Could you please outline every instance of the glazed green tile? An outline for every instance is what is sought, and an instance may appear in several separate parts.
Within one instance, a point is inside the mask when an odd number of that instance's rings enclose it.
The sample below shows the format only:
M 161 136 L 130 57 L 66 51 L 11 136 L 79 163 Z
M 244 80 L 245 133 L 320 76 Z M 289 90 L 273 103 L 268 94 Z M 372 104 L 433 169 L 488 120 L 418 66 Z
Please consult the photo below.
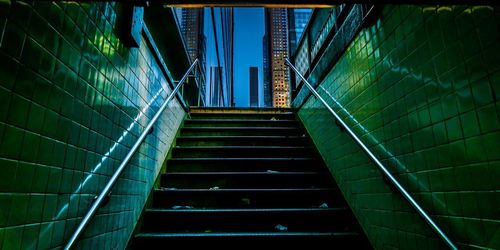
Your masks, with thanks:
M 453 165 L 462 165 L 467 162 L 467 156 L 466 151 L 465 142 L 461 140 L 453 142 L 452 142 L 449 144 L 450 152 L 453 152 L 453 157 L 451 160 Z
M 23 43 L 26 39 L 26 34 L 21 30 L 19 28 L 16 24 L 13 23 L 8 21 L 8 24 L 4 30 L 3 40 L 0 49 L 5 53 L 12 57 L 17 59 L 20 57 L 23 47 L 18 45 L 23 44 Z
M 26 121 L 28 116 L 29 106 L 30 105 L 29 100 L 26 99 L 20 96 L 13 94 L 11 100 L 11 104 L 9 107 L 9 109 L 7 117 L 7 121 L 8 123 L 18 127 L 23 128 L 26 126 Z
M 44 203 L 45 195 L 41 194 L 31 194 L 30 197 L 29 204 L 27 212 L 26 223 L 28 224 L 40 222 L 42 217 L 43 211 L 43 207 Z
M 24 132 L 20 129 L 10 126 L 5 126 L 3 138 L 3 140 L 0 144 L 1 145 L 0 150 L 0 157 L 4 157 L 12 159 L 18 159 L 21 150 L 22 144 L 22 140 L 24 136 Z
M 49 98 L 47 103 L 47 107 L 54 111 L 59 113 L 63 104 L 63 98 L 64 94 L 62 89 L 56 87 L 52 87 L 50 91 Z
M 49 193 L 57 193 L 59 190 L 59 186 L 61 185 L 62 177 L 62 170 L 58 168 L 50 168 L 50 172 L 48 178 L 48 182 L 46 191 Z
M 455 116 L 458 112 L 457 106 L 456 103 L 456 96 L 454 95 L 449 95 L 442 97 L 442 103 L 441 101 L 444 118 L 449 118 Z
M 30 108 L 29 115 L 26 127 L 29 130 L 36 133 L 41 133 L 44 121 L 45 115 L 45 109 L 41 106 L 37 104 L 32 102 L 30 105 Z
M 28 32 L 32 38 L 38 42 L 38 43 L 43 44 L 45 40 L 45 38 L 48 34 L 48 24 L 38 13 L 34 12 L 31 16 Z
M 16 192 L 23 193 L 28 193 L 31 191 L 33 180 L 35 177 L 35 169 L 34 169 L 32 164 L 27 163 L 23 162 L 19 162 L 18 165 L 16 176 L 16 181 L 17 185 L 15 186 Z
M 466 113 L 461 115 L 460 118 L 462 126 L 464 137 L 466 138 L 480 134 L 480 129 L 477 117 L 476 116 L 476 112 L 472 111 Z
M 500 71 L 500 62 L 498 62 L 497 57 L 497 56 L 500 52 L 500 47 L 496 44 L 494 44 L 484 49 L 482 55 L 483 62 L 490 73 L 498 72 L 499 69 Z
M 447 142 L 448 140 L 446 131 L 446 127 L 444 122 L 440 122 L 434 125 L 433 126 L 433 132 L 435 141 L 437 145 L 443 144 Z
M 423 109 L 418 112 L 419 122 L 419 123 L 422 127 L 426 127 L 430 125 L 431 123 L 431 117 L 430 117 L 428 109 Z
M 462 138 L 462 129 L 460 125 L 460 121 L 459 117 L 455 117 L 446 121 L 446 127 L 448 138 L 449 141 L 453 141 Z
M 429 109 L 430 115 L 430 119 L 432 123 L 436 123 L 437 122 L 442 121 L 443 117 L 443 113 L 441 105 L 440 106 L 439 102 L 435 102 L 431 104 L 430 103 Z
M 53 152 L 54 152 L 54 142 L 53 140 L 48 138 L 42 137 L 40 140 L 39 152 L 38 153 L 37 162 L 46 165 L 50 165 L 55 160 Z
M 39 135 L 29 132 L 25 132 L 24 138 L 23 140 L 22 149 L 23 149 L 20 155 L 20 159 L 24 161 L 32 162 L 36 162 L 39 146 L 40 142 L 40 138 Z
M 488 78 L 484 78 L 480 80 L 472 83 L 471 82 L 472 95 L 473 93 L 474 101 L 476 107 L 481 107 L 485 105 L 489 104 L 493 102 L 493 94 L 491 91 L 490 84 L 489 86 Z
M 33 95 L 32 100 L 38 104 L 42 106 L 47 107 L 47 103 L 50 95 L 51 88 L 53 87 L 51 83 L 45 79 L 41 77 L 37 77 L 32 80 L 35 82 L 36 86 L 36 90 Z
M 51 246 L 51 238 L 53 227 L 53 222 L 48 222 L 50 223 L 41 223 L 40 226 L 40 231 L 41 233 L 39 234 L 38 243 L 37 247 L 41 249 L 49 249 Z
M 464 218 L 464 222 L 465 226 L 468 230 L 467 231 L 467 235 L 468 233 L 470 239 L 477 241 L 484 242 L 484 238 L 483 238 L 485 234 L 484 231 L 484 227 L 482 226 L 483 222 L 479 219 L 471 218 Z
M 334 89 L 324 81 L 322 85 L 346 107 L 354 115 L 365 111 L 352 100 L 361 100 L 365 103 L 378 103 L 378 112 L 383 127 L 373 126 L 373 119 L 359 119 L 371 135 L 380 141 L 397 158 L 406 165 L 405 171 L 433 171 L 440 167 L 448 166 L 430 177 L 431 192 L 436 188 L 445 190 L 438 198 L 449 202 L 449 212 L 461 220 L 461 216 L 466 216 L 462 208 L 462 201 L 458 202 L 456 190 L 464 190 L 472 194 L 479 189 L 494 189 L 489 179 L 481 176 L 488 172 L 492 176 L 496 176 L 491 170 L 489 160 L 498 160 L 498 143 L 500 137 L 498 133 L 498 105 L 494 101 L 497 96 L 495 75 L 490 73 L 498 71 L 497 51 L 500 46 L 493 44 L 482 46 L 483 38 L 478 33 L 470 13 L 481 9 L 458 7 L 443 8 L 410 6 L 410 10 L 423 11 L 425 18 L 425 35 L 414 35 L 421 45 L 428 48 L 431 53 L 421 53 L 417 56 L 411 55 L 414 47 L 413 35 L 424 31 L 415 32 L 417 25 L 403 21 L 403 27 L 399 27 L 394 16 L 385 20 L 380 30 L 389 31 L 396 29 L 395 33 L 387 32 L 383 35 L 391 37 L 381 42 L 377 57 L 391 60 L 392 66 L 387 63 L 372 68 L 380 78 L 378 81 L 369 80 L 360 84 L 354 79 L 356 75 L 345 71 L 345 65 L 356 65 L 350 57 L 343 56 L 325 79 L 336 75 L 338 89 Z M 370 209 L 360 213 L 359 204 L 371 204 L 355 197 L 349 189 L 356 187 L 344 173 L 344 168 L 358 166 L 362 162 L 353 159 L 356 157 L 349 153 L 350 161 L 338 156 L 346 153 L 345 147 L 331 146 L 332 143 L 316 138 L 325 136 L 325 126 L 314 125 L 320 122 L 305 114 L 311 109 L 316 109 L 318 104 L 310 100 L 304 105 L 299 113 L 314 140 L 342 190 L 356 213 L 370 219 L 361 221 L 363 225 L 380 225 L 380 220 L 371 219 Z M 454 229 L 447 211 L 437 206 L 430 212 L 443 214 L 443 218 L 438 221 L 446 231 L 454 230 L 449 233 L 458 242 L 470 242 L 462 245 L 487 246 L 486 240 L 479 238 L 474 239 L 465 235 L 464 225 Z M 408 146 L 403 146 L 402 131 L 397 131 L 397 125 L 402 122 L 392 122 L 395 117 L 404 117 L 408 126 L 405 130 L 414 146 L 411 156 L 404 155 Z M 401 72 L 401 67 L 411 68 L 417 66 L 422 73 L 422 78 L 418 79 L 418 71 L 411 77 L 385 73 L 389 68 L 393 72 Z M 484 22 L 480 30 L 489 30 L 491 34 L 484 34 L 486 39 L 498 36 L 495 22 Z M 381 236 L 381 230 L 367 230 L 369 237 L 378 232 L 374 246 L 379 246 L 394 239 Z M 359 36 L 346 51 L 359 50 L 359 45 L 367 42 Z M 360 94 L 369 88 L 377 90 L 375 101 Z M 456 176 L 447 170 L 455 166 L 461 166 Z M 389 17 L 392 12 L 392 7 L 384 7 L 382 12 Z M 438 248 L 440 243 L 429 238 L 429 245 Z M 405 233 L 401 246 L 407 246 L 408 241 Z M 395 104 L 400 97 L 404 99 L 404 107 L 400 104 Z M 412 83 L 404 87 L 398 86 L 402 81 Z M 409 230 L 426 230 L 426 227 L 415 227 Z M 372 63 L 369 58 L 362 58 L 368 64 Z M 402 206 L 394 206 L 394 214 Z M 410 178 L 404 178 L 404 183 L 408 184 Z M 394 225 L 384 224 L 390 229 Z M 422 82 L 428 83 L 422 89 Z M 352 178 L 359 176 L 354 172 Z M 415 186 L 409 186 L 413 192 Z M 368 136 L 361 136 L 365 141 Z M 365 56 L 359 52 L 358 57 Z M 478 202 L 486 200 L 482 197 Z M 337 135 L 330 135 L 333 139 Z
M 500 130 L 500 123 L 498 114 L 497 114 L 495 105 L 492 104 L 479 109 L 477 111 L 478 118 L 480 125 L 482 133 L 486 133 Z
M 8 113 L 9 107 L 11 100 L 11 92 L 1 87 L 0 88 L 0 121 L 5 121 Z
M 13 86 L 15 81 L 16 75 L 18 70 L 18 66 L 13 59 L 9 56 L 0 51 L 0 85 L 5 88 L 8 89 L 12 89 Z
M 57 195 L 46 195 L 45 197 L 43 214 L 42 215 L 42 221 L 49 221 L 53 220 L 57 213 Z
M 45 115 L 45 117 L 42 130 L 42 134 L 48 136 L 52 138 L 55 137 L 58 132 L 57 127 L 59 116 L 57 113 L 51 110 L 46 110 Z
M 486 153 L 488 157 L 488 159 L 492 161 L 491 163 L 493 163 L 493 161 L 498 160 L 500 159 L 500 154 L 498 154 L 497 149 L 500 148 L 500 132 L 496 131 L 498 132 L 492 133 L 490 134 L 483 139 L 484 148 L 486 149 Z
M 12 196 L 11 205 L 11 206 L 15 208 L 16 209 L 11 209 L 9 216 L 8 223 L 10 225 L 20 225 L 26 222 L 27 211 L 29 203 L 29 195 L 23 194 L 16 194 Z
M 4 228 L 0 228 L 0 246 L 3 246 L 4 236 L 5 229 Z
M 490 84 L 491 87 L 493 92 L 494 92 L 495 100 L 500 100 L 500 84 L 498 84 L 500 81 L 500 71 L 497 72 L 489 76 L 489 80 Z
M 46 48 L 41 45 L 44 48 L 41 50 L 40 65 L 37 69 L 38 73 L 42 76 L 48 79 L 52 79 L 54 72 L 55 65 L 56 61 L 53 55 L 49 54 L 49 53 Z
M 33 80 L 36 76 L 35 75 L 31 70 L 23 68 L 19 70 L 19 73 L 15 82 L 15 84 L 13 90 L 15 93 L 27 99 L 31 100 L 34 93 L 36 88 L 36 87 Z
M 23 230 L 24 226 L 16 226 L 18 227 L 14 227 L 6 228 L 4 230 L 4 239 L 2 247 L 4 249 L 21 249 L 22 239 Z
M 52 244 L 54 247 L 58 245 L 55 245 L 55 244 L 64 242 L 64 229 L 66 225 L 66 221 L 64 220 L 58 220 L 60 221 L 56 221 L 53 226 L 52 237 Z
M 477 136 L 476 137 L 472 137 L 465 140 L 466 149 L 467 153 L 468 160 L 474 162 L 481 162 L 486 161 L 488 157 L 486 153 L 485 155 L 486 149 L 483 147 L 485 146 L 481 137 Z
M 462 88 L 457 90 L 457 104 L 458 108 L 461 113 L 464 113 L 473 109 L 474 109 L 474 103 L 472 93 L 469 86 L 466 86 Z
M 32 166 L 35 170 L 35 178 L 33 178 L 32 186 L 31 188 L 32 192 L 39 193 L 44 193 L 46 192 L 48 180 L 50 172 L 50 168 L 43 166 Z
M 38 238 L 38 236 L 40 232 L 40 224 L 32 224 L 30 225 L 26 225 L 23 230 L 23 235 L 21 248 L 24 249 L 34 248 L 36 246 L 36 242 Z
M 0 170 L 2 173 L 0 176 L 0 190 L 4 190 L 6 192 L 12 192 L 14 189 L 15 184 L 16 186 L 15 179 L 15 178 L 17 170 L 17 162 L 12 160 L 4 159 L 0 158 Z M 0 220 L 0 225 L 2 225 L 1 221 Z

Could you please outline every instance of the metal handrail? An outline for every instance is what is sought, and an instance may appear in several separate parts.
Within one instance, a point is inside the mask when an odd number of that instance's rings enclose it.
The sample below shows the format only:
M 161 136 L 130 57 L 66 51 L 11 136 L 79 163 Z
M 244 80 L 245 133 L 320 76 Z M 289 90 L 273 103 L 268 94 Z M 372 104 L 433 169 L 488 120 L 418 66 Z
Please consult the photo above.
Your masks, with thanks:
M 448 237 L 417 202 L 414 199 L 386 168 L 377 158 L 371 151 L 354 133 L 340 117 L 317 92 L 308 81 L 295 67 L 289 60 L 288 58 L 284 58 L 286 63 L 304 82 L 304 83 L 316 98 L 320 100 L 327 109 L 335 118 L 356 142 L 365 152 L 396 188 L 417 212 L 424 220 L 438 235 L 450 249 L 457 250 L 458 248 L 454 244 Z
M 147 136 L 155 123 L 163 112 L 168 106 L 169 102 L 173 99 L 187 78 L 190 73 L 198 62 L 198 59 L 196 59 L 167 98 L 160 108 L 156 113 L 152 119 L 148 124 L 132 147 L 127 154 L 104 188 L 94 201 L 92 205 L 88 211 L 85 215 L 75 231 L 69 240 L 64 249 L 67 250 L 73 248 L 79 238 L 94 216 L 105 199 L 109 194 L 114 185 L 117 181 L 124 169 Z

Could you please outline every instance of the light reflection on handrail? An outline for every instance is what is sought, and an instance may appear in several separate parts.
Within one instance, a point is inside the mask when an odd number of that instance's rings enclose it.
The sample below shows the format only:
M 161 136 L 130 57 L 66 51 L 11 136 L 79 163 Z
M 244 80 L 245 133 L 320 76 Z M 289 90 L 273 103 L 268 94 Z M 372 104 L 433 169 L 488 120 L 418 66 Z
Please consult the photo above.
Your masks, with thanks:
M 304 83 L 311 92 L 326 108 L 335 118 L 338 122 L 349 134 L 383 173 L 387 178 L 403 196 L 424 220 L 438 235 L 450 249 L 457 250 L 458 248 L 454 244 L 440 228 L 425 211 L 413 198 L 399 182 L 395 178 L 370 150 L 354 133 L 347 125 L 339 116 L 318 93 L 312 86 L 308 81 L 295 67 L 289 60 L 288 58 L 284 58 L 286 63 L 304 82 Z
M 111 190 L 125 168 L 130 161 L 132 157 L 139 148 L 160 116 L 167 107 L 170 102 L 175 96 L 181 87 L 188 77 L 190 73 L 194 68 L 198 62 L 198 59 L 196 59 L 184 75 L 165 101 L 145 128 L 137 140 L 127 154 L 104 188 L 94 201 L 92 205 L 88 211 L 85 215 L 75 231 L 69 240 L 64 249 L 68 250 L 74 247 L 78 239 L 84 231 L 94 216 L 97 212 L 99 208 L 111 191 Z

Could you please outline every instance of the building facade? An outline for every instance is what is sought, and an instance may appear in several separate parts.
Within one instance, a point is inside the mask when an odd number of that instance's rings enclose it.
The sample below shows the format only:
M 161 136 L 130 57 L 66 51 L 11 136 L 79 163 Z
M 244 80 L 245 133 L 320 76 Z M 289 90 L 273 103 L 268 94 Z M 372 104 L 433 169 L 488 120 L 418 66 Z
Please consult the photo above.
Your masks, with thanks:
M 199 93 L 202 100 L 205 100 L 206 78 L 204 74 L 206 65 L 206 38 L 204 34 L 204 10 L 201 8 L 183 8 L 175 10 L 180 26 L 181 33 L 186 47 L 187 52 L 191 62 L 197 59 L 199 60 L 200 70 L 200 74 L 197 74 L 197 79 L 200 89 Z
M 234 96 L 234 82 L 233 77 L 234 67 L 234 41 L 234 8 L 220 8 L 220 15 L 222 27 L 221 26 L 222 38 L 221 44 L 222 43 L 224 66 L 225 70 L 224 73 L 225 82 L 224 80 L 224 90 L 225 106 L 235 107 Z
M 234 12 L 233 8 L 206 8 L 205 11 L 206 19 L 205 32 L 208 38 L 207 43 L 207 53 L 208 59 L 206 60 L 210 63 L 210 67 L 220 67 L 221 71 L 219 76 L 221 84 L 222 101 L 219 106 L 231 107 L 234 106 L 234 86 L 233 75 L 234 33 Z M 212 70 L 207 68 L 206 74 L 210 79 L 212 76 Z M 212 100 L 216 97 L 208 96 L 208 103 L 212 103 Z M 207 92 L 207 96 L 212 93 L 211 90 Z
M 270 33 L 269 20 L 269 14 L 266 9 L 264 16 L 265 16 L 265 25 L 264 30 L 265 32 L 263 38 L 263 91 L 264 103 L 264 107 L 273 107 L 272 88 L 270 68 L 270 55 L 269 51 L 270 47 L 269 31 Z
M 223 71 L 223 67 L 212 66 L 210 69 L 209 81 L 210 85 L 210 89 L 209 96 L 210 100 L 209 102 L 209 106 L 216 107 L 224 106 L 223 83 L 221 76 Z
M 266 13 L 267 17 L 265 26 L 269 28 L 269 67 L 272 90 L 272 101 L 273 107 L 290 107 L 290 96 L 289 73 L 288 67 L 285 63 L 285 58 L 287 58 L 289 54 L 288 49 L 288 26 L 287 9 L 279 8 L 273 8 L 271 9 L 266 9 Z
M 312 13 L 312 9 L 298 8 L 288 8 L 289 30 L 289 51 L 290 55 L 294 55 L 297 48 L 297 45 L 301 38 L 303 32 L 306 27 L 310 17 Z
M 250 67 L 249 70 L 249 86 L 250 90 L 249 92 L 250 96 L 249 101 L 250 99 L 250 107 L 259 107 L 259 90 L 258 71 L 258 67 Z

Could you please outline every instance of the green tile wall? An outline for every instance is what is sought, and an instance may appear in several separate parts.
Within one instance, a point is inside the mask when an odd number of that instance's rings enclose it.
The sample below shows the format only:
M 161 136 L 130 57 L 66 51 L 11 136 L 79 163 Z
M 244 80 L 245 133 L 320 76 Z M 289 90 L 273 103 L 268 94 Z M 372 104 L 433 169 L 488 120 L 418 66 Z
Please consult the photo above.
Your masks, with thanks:
M 500 249 L 500 243 L 500 14 L 500 8 L 487 6 L 384 6 L 376 23 L 363 29 L 319 86 L 318 91 L 347 122 L 442 228 L 461 249 Z M 431 249 L 444 247 L 431 230 L 406 202 L 382 179 L 381 174 L 351 138 L 337 128 L 331 116 L 316 98 L 310 97 L 298 113 L 374 247 L 378 249 Z
M 60 247 L 65 243 L 87 210 L 94 196 L 101 190 L 119 163 L 170 91 L 166 79 L 145 40 L 141 42 L 140 48 L 126 49 L 116 35 L 116 3 L 103 3 L 41 2 L 31 3 L 15 1 L 10 7 L 4 4 L 0 5 L 0 208 L 0 249 L 47 249 Z M 185 114 L 178 101 L 174 100 L 159 120 L 154 132 L 146 140 L 113 190 L 109 204 L 101 209 L 88 228 L 79 244 L 78 249 L 124 249 L 132 232 L 175 134 Z

